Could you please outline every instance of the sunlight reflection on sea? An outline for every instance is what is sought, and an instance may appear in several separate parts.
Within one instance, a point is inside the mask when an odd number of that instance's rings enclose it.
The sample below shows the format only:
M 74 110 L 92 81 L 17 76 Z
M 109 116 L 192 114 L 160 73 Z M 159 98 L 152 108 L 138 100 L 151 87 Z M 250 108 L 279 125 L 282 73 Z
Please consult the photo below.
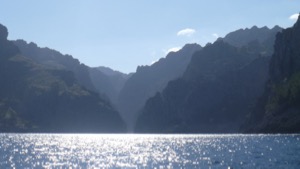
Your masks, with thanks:
M 230 168 L 300 168 L 300 135 L 152 135 L 130 134 L 0 134 L 0 168 L 65 168 L 69 167 L 76 168 Z

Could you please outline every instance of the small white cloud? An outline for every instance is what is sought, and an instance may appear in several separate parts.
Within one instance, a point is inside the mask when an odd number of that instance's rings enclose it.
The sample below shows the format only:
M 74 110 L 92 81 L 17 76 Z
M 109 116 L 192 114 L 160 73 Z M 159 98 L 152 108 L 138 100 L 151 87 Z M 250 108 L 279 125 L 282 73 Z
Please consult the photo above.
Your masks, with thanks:
M 176 52 L 182 49 L 182 47 L 174 47 L 170 48 L 168 50 L 164 49 L 162 49 L 162 53 L 160 54 L 164 54 L 164 57 L 161 57 L 164 58 L 168 53 L 172 52 Z M 155 59 L 149 64 L 152 65 L 160 60 L 161 58 L 157 58 L 159 59 Z M 151 55 L 153 54 L 152 52 Z M 156 55 L 156 52 L 155 53 Z
M 177 32 L 177 36 L 189 36 L 193 35 L 196 31 L 196 30 L 189 28 L 185 28 L 187 29 L 179 30 L 181 31 Z
M 180 47 L 175 47 L 168 49 L 165 53 L 167 54 L 171 52 L 176 52 L 180 50 L 182 48 Z
M 299 16 L 299 14 L 297 13 L 292 15 L 288 18 L 291 20 L 297 20 Z
M 217 39 L 218 37 L 219 39 L 219 35 L 217 33 L 213 33 L 212 36 Z
M 159 61 L 159 59 L 155 59 L 157 60 L 152 61 L 150 65 L 152 65 L 157 62 Z

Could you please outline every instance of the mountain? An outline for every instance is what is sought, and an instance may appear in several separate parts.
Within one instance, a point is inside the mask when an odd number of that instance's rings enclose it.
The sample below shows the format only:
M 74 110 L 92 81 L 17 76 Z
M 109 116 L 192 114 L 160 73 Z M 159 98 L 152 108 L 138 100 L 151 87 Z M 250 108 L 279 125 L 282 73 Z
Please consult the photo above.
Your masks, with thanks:
M 192 57 L 191 61 L 182 77 L 176 80 L 169 82 L 166 88 L 147 101 L 138 118 L 135 132 L 150 133 L 219 133 L 237 132 L 257 100 L 264 90 L 264 86 L 268 78 L 268 69 L 270 57 L 272 50 L 270 49 L 274 42 L 269 41 L 275 33 L 266 38 L 266 40 L 259 41 L 260 35 L 257 33 L 257 39 L 248 39 L 244 46 L 229 44 L 225 39 L 218 39 L 215 43 L 206 45 L 203 49 L 195 53 Z M 232 37 L 235 33 L 242 34 L 243 31 L 231 33 Z M 248 28 L 243 33 L 248 34 Z
M 251 132 L 281 133 L 300 133 L 300 17 L 298 20 L 292 28 L 288 28 L 277 34 L 274 49 L 274 53 L 271 59 L 269 73 L 270 77 L 264 93 L 261 97 L 247 124 L 243 126 L 244 131 Z
M 72 71 L 74 73 L 75 77 L 79 84 L 83 86 L 87 89 L 99 93 L 104 98 L 112 102 L 115 106 L 117 98 L 120 89 L 127 79 L 127 75 L 117 71 L 109 73 L 109 69 L 99 68 L 92 68 L 80 63 L 78 59 L 76 59 L 69 55 L 64 55 L 57 51 L 52 49 L 38 47 L 34 42 L 28 43 L 23 40 L 17 40 L 12 42 L 19 48 L 23 56 L 32 59 L 32 60 L 49 68 L 64 70 Z
M 157 62 L 149 66 L 139 66 L 136 71 L 126 82 L 119 95 L 118 105 L 118 109 L 121 113 L 130 130 L 132 130 L 136 120 L 138 111 L 142 108 L 148 98 L 154 96 L 156 92 L 162 91 L 169 81 L 177 78 L 181 76 L 185 70 L 187 66 L 190 61 L 192 54 L 196 51 L 201 50 L 202 46 L 195 44 L 186 44 L 182 49 L 177 52 L 170 52 L 166 57 L 161 59 Z
M 66 69 L 61 69 L 61 65 L 54 63 L 44 58 L 40 58 L 40 61 L 36 61 L 38 58 L 32 59 L 33 58 L 23 56 L 21 50 L 12 42 L 7 40 L 8 32 L 6 27 L 0 24 L 0 117 L 0 131 L 3 132 L 123 132 L 125 127 L 123 122 L 119 115 L 111 106 L 107 101 L 101 98 L 94 92 L 83 87 L 78 81 L 75 73 Z M 35 50 L 31 57 L 43 57 L 43 53 L 39 53 Z M 63 63 L 64 59 L 68 60 L 68 56 L 61 58 Z M 56 57 L 56 51 L 51 57 Z

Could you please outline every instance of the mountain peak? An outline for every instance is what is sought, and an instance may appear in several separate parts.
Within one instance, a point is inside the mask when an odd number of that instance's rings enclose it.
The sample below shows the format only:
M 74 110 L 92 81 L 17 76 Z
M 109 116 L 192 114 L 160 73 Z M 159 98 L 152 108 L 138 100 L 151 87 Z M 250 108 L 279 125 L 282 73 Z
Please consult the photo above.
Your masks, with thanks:
M 8 31 L 6 27 L 0 24 L 0 40 L 7 40 L 8 35 Z
M 197 48 L 199 48 L 199 51 L 202 47 L 202 46 L 196 43 L 188 43 L 190 44 L 185 44 L 182 48 L 181 50 L 191 50 Z
M 280 26 L 276 25 L 271 29 L 282 29 Z
M 255 30 L 256 29 L 260 29 L 255 25 L 251 27 L 252 31 L 254 29 Z

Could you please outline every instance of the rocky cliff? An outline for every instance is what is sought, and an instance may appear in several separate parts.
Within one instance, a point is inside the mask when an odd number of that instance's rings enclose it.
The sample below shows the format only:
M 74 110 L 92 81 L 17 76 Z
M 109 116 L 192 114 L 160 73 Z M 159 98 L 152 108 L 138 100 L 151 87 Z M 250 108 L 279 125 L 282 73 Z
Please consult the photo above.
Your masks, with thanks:
M 292 28 L 288 28 L 277 34 L 274 49 L 274 53 L 271 59 L 269 73 L 270 77 L 264 93 L 257 104 L 256 109 L 252 112 L 251 117 L 246 125 L 244 125 L 244 131 L 251 132 L 283 133 L 289 133 L 300 132 L 300 19 L 299 19 Z

